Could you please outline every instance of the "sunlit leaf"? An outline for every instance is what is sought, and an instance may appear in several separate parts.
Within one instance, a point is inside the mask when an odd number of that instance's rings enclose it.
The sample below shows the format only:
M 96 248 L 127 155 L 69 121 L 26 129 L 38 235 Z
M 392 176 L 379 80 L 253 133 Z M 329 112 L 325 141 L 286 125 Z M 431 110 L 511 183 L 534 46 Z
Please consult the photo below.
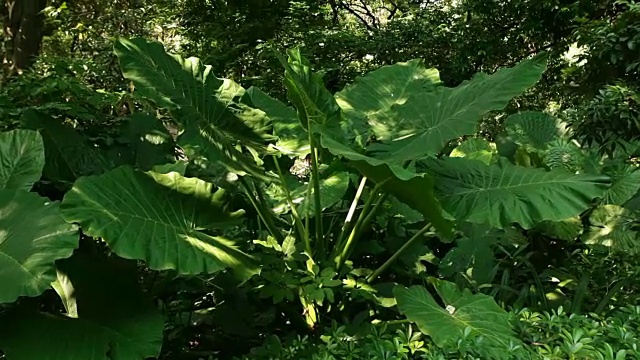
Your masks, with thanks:
M 233 242 L 218 236 L 210 235 L 202 230 L 224 228 L 236 222 L 242 211 L 231 212 L 224 200 L 224 191 L 220 189 L 214 192 L 211 184 L 195 178 L 186 178 L 175 172 L 164 174 L 139 172 L 127 167 L 120 167 L 103 175 L 81 178 L 65 196 L 61 206 L 62 215 L 68 222 L 78 222 L 87 235 L 103 238 L 115 253 L 125 258 L 146 260 L 151 269 L 159 270 L 174 269 L 181 274 L 213 273 L 230 267 L 243 277 L 248 277 L 257 272 L 257 267 L 252 258 L 238 249 Z

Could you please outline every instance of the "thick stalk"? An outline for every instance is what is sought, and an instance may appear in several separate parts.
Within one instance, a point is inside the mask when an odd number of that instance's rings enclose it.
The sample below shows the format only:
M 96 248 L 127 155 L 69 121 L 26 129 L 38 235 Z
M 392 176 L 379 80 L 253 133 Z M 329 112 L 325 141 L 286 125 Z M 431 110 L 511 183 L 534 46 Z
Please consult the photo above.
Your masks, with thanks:
M 313 134 L 309 130 L 309 140 L 311 151 L 310 150 L 311 158 L 311 167 L 312 173 L 310 181 L 313 185 L 315 212 L 315 223 L 316 245 L 317 254 L 320 256 L 324 256 L 325 249 L 323 225 L 320 186 L 320 181 L 318 165 L 318 153 Z
M 341 254 L 336 258 L 337 270 L 339 271 L 350 254 L 355 244 L 355 240 L 360 233 L 360 231 L 364 224 L 366 219 L 369 214 L 369 210 L 378 196 L 376 196 L 381 187 L 380 183 L 373 188 L 371 195 L 367 200 L 361 212 L 358 217 L 354 226 L 349 235 L 345 244 L 341 251 Z
M 335 258 L 338 254 L 337 253 L 342 247 L 344 245 L 346 233 L 350 230 L 353 223 L 353 217 L 356 209 L 361 197 L 367 181 L 367 177 L 363 177 L 360 182 L 360 183 L 350 207 L 341 230 L 339 235 L 338 240 L 332 254 L 331 258 Z
M 305 227 L 297 211 L 297 209 L 292 199 L 291 194 L 286 184 L 284 176 L 281 170 L 280 166 L 276 157 L 274 156 L 273 158 L 278 175 L 282 184 L 283 189 L 285 193 L 285 197 L 288 204 L 291 210 L 292 215 L 294 220 L 294 223 L 299 235 L 303 240 L 305 244 L 305 248 L 309 256 L 312 256 L 310 242 L 309 233 Z
M 367 283 L 370 283 L 374 280 L 389 267 L 392 263 L 396 261 L 400 255 L 414 243 L 418 240 L 431 228 L 431 224 L 428 223 L 422 228 L 399 249 L 384 263 L 378 268 L 366 279 Z
M 364 221 L 363 225 L 366 226 L 370 223 L 377 213 L 377 212 L 380 207 L 388 197 L 388 193 L 383 193 L 376 201 L 372 209 L 367 216 Z
M 247 197 L 256 211 L 257 211 L 258 215 L 267 228 L 268 232 L 281 244 L 284 240 L 284 236 L 275 225 L 272 215 L 266 208 L 263 204 L 256 200 L 247 182 L 241 177 L 240 177 L 239 181 L 242 186 Z

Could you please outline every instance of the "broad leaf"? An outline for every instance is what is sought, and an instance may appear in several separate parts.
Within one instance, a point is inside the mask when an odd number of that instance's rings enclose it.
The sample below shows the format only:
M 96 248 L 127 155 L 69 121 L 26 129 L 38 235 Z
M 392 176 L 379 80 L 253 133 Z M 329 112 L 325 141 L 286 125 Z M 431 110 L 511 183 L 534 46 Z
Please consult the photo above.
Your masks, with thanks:
M 50 283 L 56 279 L 55 261 L 70 257 L 78 244 L 78 235 L 76 227 L 65 222 L 60 215 L 57 202 L 52 202 L 35 194 L 21 190 L 12 190 L 2 189 L 0 195 L 0 261 L 0 303 L 7 303 L 15 301 L 19 296 L 36 296 L 50 288 Z
M 60 263 L 60 267 L 73 284 L 74 292 L 68 293 L 64 303 L 73 303 L 77 310 L 77 318 L 43 313 L 23 307 L 15 308 L 0 321 L 0 347 L 6 354 L 8 359 L 17 360 L 130 360 L 154 358 L 159 355 L 163 339 L 164 321 L 160 312 L 156 310 L 151 299 L 147 298 L 138 287 L 136 263 L 113 258 L 108 260 L 76 253 L 72 258 Z
M 481 294 L 472 294 L 467 288 L 463 291 L 458 290 L 455 284 L 438 280 L 434 280 L 434 285 L 446 308 L 441 307 L 423 286 L 413 286 L 409 288 L 399 286 L 394 289 L 394 293 L 400 312 L 406 316 L 409 321 L 416 323 L 420 330 L 431 337 L 437 346 L 442 347 L 458 340 L 464 331 L 469 327 L 473 336 L 483 336 L 487 345 L 506 350 L 510 342 L 517 343 L 518 341 L 514 336 L 512 328 L 509 322 L 509 315 L 503 309 L 498 306 L 492 297 Z
M 349 186 L 349 174 L 345 172 L 337 172 L 326 177 L 320 180 L 321 204 L 322 211 L 329 208 L 344 199 L 345 194 Z M 301 217 L 313 216 L 315 207 L 313 195 L 308 203 L 306 202 L 307 190 L 307 184 L 300 184 L 297 188 L 290 190 L 293 203 L 297 206 L 297 210 Z M 271 211 L 277 214 L 283 214 L 289 212 L 290 208 L 283 193 L 276 197 L 277 202 Z M 311 196 L 315 190 L 311 188 Z
M 446 277 L 452 276 L 460 273 L 465 274 L 465 278 L 472 280 L 478 285 L 490 283 L 494 274 L 493 269 L 495 262 L 494 253 L 492 247 L 500 238 L 500 233 L 494 229 L 483 229 L 485 227 L 472 224 L 471 229 L 465 232 L 465 237 L 457 240 L 457 246 L 448 252 L 439 263 L 439 269 L 441 274 Z
M 283 55 L 276 53 L 281 63 L 285 69 L 284 84 L 288 91 L 288 98 L 296 108 L 302 125 L 308 130 L 314 123 L 319 125 L 338 122 L 340 118 L 340 108 L 331 94 L 325 87 L 321 76 L 311 70 L 309 62 L 302 56 L 299 50 L 287 50 L 288 57 L 286 60 Z
M 465 140 L 452 151 L 450 155 L 452 157 L 463 157 L 467 159 L 473 159 L 478 160 L 486 164 L 491 164 L 493 157 L 496 153 L 495 145 L 482 138 L 470 138 Z
M 29 130 L 14 130 L 12 131 L 0 133 L 0 189 L 17 189 L 30 190 L 35 182 L 39 180 L 42 174 L 42 170 L 45 162 L 44 149 L 42 138 L 37 132 Z
M 196 178 L 186 178 L 175 172 L 165 174 L 137 172 L 128 167 L 120 167 L 103 175 L 81 178 L 65 196 L 61 208 L 63 216 L 67 221 L 79 223 L 86 234 L 104 239 L 115 253 L 125 258 L 146 260 L 151 268 L 157 270 L 174 269 L 181 274 L 213 273 L 231 266 L 241 277 L 249 277 L 257 271 L 252 258 L 241 251 L 229 240 L 203 232 L 204 229 L 220 229 L 236 222 L 242 211 L 230 212 L 224 201 L 224 191 L 220 189 L 214 193 L 212 185 Z
M 395 114 L 391 111 L 393 106 L 404 104 L 411 95 L 432 91 L 440 84 L 439 72 L 435 69 L 426 69 L 420 60 L 413 60 L 406 62 L 382 67 L 369 73 L 365 76 L 357 78 L 353 84 L 349 85 L 334 95 L 346 118 L 355 123 L 367 123 L 374 127 L 382 126 L 386 123 L 395 121 Z
M 640 233 L 636 231 L 638 219 L 638 214 L 617 205 L 604 205 L 595 209 L 589 218 L 590 226 L 587 230 L 584 236 L 584 242 L 588 244 L 608 246 L 614 250 L 636 254 L 640 253 Z
M 504 68 L 491 75 L 479 73 L 456 88 L 440 88 L 435 91 L 411 94 L 403 104 L 393 107 L 394 116 L 384 123 L 378 123 L 373 126 L 373 131 L 379 143 L 373 144 L 369 149 L 374 152 L 376 157 L 385 159 L 391 163 L 402 163 L 406 161 L 420 159 L 439 152 L 447 142 L 458 137 L 475 133 L 482 115 L 490 111 L 503 109 L 512 98 L 518 95 L 536 83 L 546 68 L 546 56 L 539 56 L 523 61 L 513 68 Z
M 123 137 L 128 141 L 134 156 L 134 161 L 137 166 L 144 170 L 150 170 L 153 166 L 167 163 L 168 162 L 174 160 L 174 145 L 171 136 L 160 120 L 153 115 L 140 112 L 136 112 L 129 117 L 124 130 Z
M 535 227 L 536 230 L 545 235 L 550 237 L 566 241 L 573 241 L 582 233 L 583 227 L 582 220 L 578 215 L 570 218 L 559 221 L 543 221 Z
M 436 194 L 444 209 L 458 220 L 476 223 L 485 223 L 500 228 L 505 228 L 516 222 L 527 230 L 544 220 L 560 221 L 579 214 L 588 208 L 594 198 L 601 197 L 609 185 L 608 178 L 602 176 L 586 175 L 578 175 L 559 170 L 549 171 L 514 166 L 504 159 L 494 165 L 486 165 L 479 161 L 460 158 L 448 158 L 442 160 L 430 159 L 423 162 L 429 172 L 435 179 Z
M 631 199 L 640 189 L 640 170 L 634 166 L 623 166 L 625 167 L 609 173 L 612 179 L 612 187 L 606 191 L 603 197 L 603 201 L 605 204 L 622 205 Z
M 217 78 L 211 71 L 211 67 L 203 65 L 197 58 L 184 59 L 180 56 L 167 54 L 160 43 L 139 38 L 128 40 L 119 37 L 115 44 L 115 52 L 119 59 L 124 76 L 134 83 L 138 91 L 161 107 L 169 109 L 177 121 L 181 122 L 186 132 L 180 137 L 179 142 L 190 158 L 200 156 L 202 162 L 221 162 L 231 170 L 242 174 L 247 173 L 259 176 L 264 173 L 250 157 L 238 150 L 235 146 L 237 142 L 249 147 L 262 147 L 265 139 L 260 133 L 264 130 L 266 118 L 264 112 L 245 105 L 240 101 L 245 93 L 244 89 L 230 80 Z
M 310 151 L 307 132 L 302 126 L 297 116 L 296 110 L 273 98 L 255 87 L 251 87 L 247 91 L 245 96 L 249 98 L 249 102 L 252 106 L 265 112 L 273 126 L 273 133 L 278 139 L 274 146 L 277 150 L 286 155 L 292 157 L 305 157 Z
M 554 117 L 546 113 L 533 111 L 525 111 L 509 116 L 505 121 L 505 126 L 507 133 L 511 136 L 513 140 L 522 145 L 526 145 L 531 146 L 539 150 L 545 150 L 548 144 L 552 141 L 562 136 L 566 131 L 560 122 Z
M 285 69 L 285 84 L 288 90 L 289 98 L 298 110 L 298 115 L 304 126 L 310 127 L 313 133 L 320 135 L 321 145 L 333 154 L 351 160 L 353 165 L 365 176 L 377 183 L 384 184 L 384 189 L 423 214 L 443 234 L 450 235 L 451 223 L 444 219 L 439 206 L 432 193 L 432 182 L 426 174 L 416 174 L 396 164 L 388 165 L 386 161 L 373 158 L 363 154 L 353 148 L 353 144 L 363 141 L 361 125 L 353 119 L 343 119 L 340 108 L 335 100 L 325 88 L 319 75 L 311 71 L 308 63 L 298 51 L 289 51 L 288 61 L 279 55 Z M 356 95 L 355 91 L 365 91 L 369 85 L 357 87 L 344 93 L 351 98 L 361 98 L 365 95 Z M 371 104 L 358 106 L 363 111 Z

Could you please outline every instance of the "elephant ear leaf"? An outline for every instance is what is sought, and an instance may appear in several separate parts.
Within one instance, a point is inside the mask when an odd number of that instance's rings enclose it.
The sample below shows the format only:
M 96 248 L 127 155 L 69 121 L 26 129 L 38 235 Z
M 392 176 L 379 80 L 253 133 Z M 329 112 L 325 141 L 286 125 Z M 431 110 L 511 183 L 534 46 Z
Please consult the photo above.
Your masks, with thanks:
M 78 222 L 87 235 L 103 238 L 115 253 L 124 258 L 145 260 L 151 269 L 158 270 L 174 269 L 181 274 L 213 273 L 231 267 L 241 278 L 248 278 L 257 272 L 257 266 L 252 257 L 239 250 L 233 242 L 211 233 L 237 223 L 244 211 L 231 211 L 225 201 L 224 191 L 219 188 L 216 192 L 211 184 L 196 178 L 186 178 L 175 172 L 164 174 L 136 171 L 129 167 L 121 167 L 102 175 L 81 178 L 65 196 L 61 206 L 63 217 L 69 222 Z
M 230 80 L 217 78 L 211 71 L 211 66 L 203 65 L 198 58 L 184 58 L 166 53 L 161 44 L 140 38 L 130 39 L 119 38 L 115 44 L 114 51 L 119 60 L 124 76 L 133 82 L 137 90 L 144 96 L 153 101 L 160 107 L 168 109 L 185 130 L 177 140 L 189 158 L 195 158 L 205 167 L 211 167 L 213 162 L 220 162 L 230 170 L 242 174 L 250 174 L 268 179 L 253 158 L 238 150 L 237 144 L 247 148 L 261 150 L 269 138 L 266 134 L 268 119 L 263 111 L 247 106 L 242 100 L 246 92 L 241 86 Z
M 379 143 L 372 144 L 369 149 L 377 157 L 395 163 L 421 159 L 437 153 L 451 140 L 461 136 L 475 134 L 480 119 L 487 112 L 504 108 L 510 100 L 535 84 L 540 78 L 546 67 L 546 56 L 541 55 L 524 61 L 514 67 L 502 69 L 491 75 L 481 73 L 477 74 L 471 79 L 454 88 L 440 87 L 434 91 L 411 93 L 406 101 L 393 107 L 394 115 L 383 123 L 373 124 L 372 129 Z
M 419 286 L 414 286 L 407 288 L 399 286 L 393 290 L 400 312 L 406 316 L 408 320 L 416 324 L 421 332 L 431 337 L 437 346 L 443 347 L 458 340 L 468 330 L 472 336 L 480 336 L 497 351 L 503 351 L 509 348 L 510 343 L 518 343 L 509 320 L 509 314 L 497 305 L 492 297 L 482 294 L 473 294 L 467 289 L 460 291 L 454 283 L 437 280 L 432 280 L 436 290 L 445 307 L 440 306 L 426 288 Z
M 0 133 L 0 159 L 2 159 L 2 164 L 0 167 L 0 189 L 21 189 L 29 191 L 35 182 L 39 180 L 42 174 L 45 160 L 43 140 L 39 133 L 35 131 L 19 129 L 6 132 Z
M 593 199 L 601 197 L 609 186 L 609 178 L 602 176 L 572 174 L 562 170 L 547 171 L 539 169 L 514 166 L 504 159 L 494 165 L 487 165 L 479 161 L 460 158 L 447 158 L 442 160 L 430 159 L 423 161 L 427 172 L 435 178 L 436 195 L 445 210 L 458 220 L 488 224 L 498 228 L 507 228 L 516 222 L 528 230 L 544 220 L 560 221 L 577 215 L 589 208 Z
M 69 257 L 78 245 L 78 236 L 77 227 L 65 222 L 59 212 L 59 204 L 28 191 L 40 177 L 44 164 L 44 150 L 42 138 L 38 132 L 30 130 L 14 130 L 6 133 L 0 133 L 0 220 L 0 285 L 0 303 L 11 303 L 23 296 L 38 296 L 48 289 L 56 277 L 55 261 Z
M 584 235 L 584 242 L 591 245 L 606 246 L 618 251 L 639 254 L 638 247 L 640 240 L 640 234 L 636 228 L 638 213 L 616 205 L 602 205 L 594 210 L 589 218 L 590 226 Z

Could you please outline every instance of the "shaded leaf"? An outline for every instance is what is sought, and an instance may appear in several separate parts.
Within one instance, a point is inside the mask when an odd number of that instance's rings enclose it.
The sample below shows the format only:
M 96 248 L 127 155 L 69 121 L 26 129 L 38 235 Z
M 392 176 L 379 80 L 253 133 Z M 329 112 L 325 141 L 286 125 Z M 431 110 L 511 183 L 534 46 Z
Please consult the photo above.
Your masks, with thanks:
M 494 165 L 486 165 L 479 161 L 460 158 L 447 158 L 442 160 L 430 159 L 423 161 L 426 167 L 435 180 L 436 194 L 444 209 L 458 220 L 476 223 L 485 223 L 498 228 L 505 228 L 516 222 L 527 230 L 544 220 L 559 221 L 579 214 L 590 206 L 593 199 L 602 196 L 609 184 L 607 177 L 591 175 L 578 175 L 558 170 L 550 171 L 514 166 L 504 159 Z
M 104 153 L 98 148 L 91 145 L 87 138 L 83 136 L 74 129 L 61 123 L 57 120 L 34 111 L 28 110 L 23 113 L 21 120 L 23 126 L 30 129 L 39 131 L 42 137 L 45 149 L 45 162 L 43 174 L 48 180 L 72 183 L 80 176 L 100 174 L 114 167 L 114 164 L 105 158 Z
M 4 350 L 8 359 L 19 360 L 140 360 L 158 356 L 162 345 L 164 324 L 163 316 L 155 308 L 151 300 L 139 290 L 136 263 L 113 258 L 108 260 L 95 256 L 89 257 L 84 254 L 76 254 L 70 259 L 60 262 L 60 268 L 69 278 L 73 284 L 74 292 L 64 301 L 76 304 L 78 317 L 74 318 L 38 312 L 24 307 L 15 308 L 0 320 L 4 326 L 0 326 L 0 348 Z
M 0 133 L 0 189 L 17 189 L 30 190 L 35 182 L 39 180 L 41 176 L 45 161 L 44 148 L 42 137 L 35 131 L 19 129 L 7 132 Z
M 129 40 L 120 38 L 116 41 L 114 50 L 119 60 L 124 76 L 135 84 L 138 91 L 161 107 L 169 109 L 177 121 L 183 125 L 185 131 L 178 140 L 190 159 L 198 157 L 202 166 L 208 167 L 210 162 L 220 162 L 233 171 L 243 174 L 247 173 L 257 176 L 263 176 L 264 172 L 253 159 L 236 148 L 236 144 L 251 148 L 262 148 L 266 138 L 262 134 L 267 126 L 265 113 L 240 102 L 245 93 L 244 89 L 231 80 L 217 78 L 211 71 L 211 66 L 204 66 L 197 57 L 184 59 L 180 56 L 167 54 L 160 43 L 138 38 Z
M 265 112 L 273 126 L 273 133 L 278 139 L 274 146 L 277 150 L 286 155 L 292 157 L 304 157 L 309 153 L 310 149 L 308 141 L 308 135 L 306 131 L 302 126 L 297 116 L 296 110 L 273 98 L 257 88 L 252 87 L 247 90 L 246 95 L 250 100 L 252 106 Z
M 556 118 L 543 112 L 531 111 L 525 111 L 508 116 L 505 122 L 505 126 L 507 133 L 511 136 L 513 140 L 522 145 L 526 145 L 531 146 L 539 150 L 545 150 L 550 142 L 561 137 L 566 131 Z
M 409 61 L 381 67 L 369 73 L 363 77 L 359 77 L 351 84 L 347 86 L 341 91 L 334 95 L 345 116 L 352 122 L 361 126 L 368 124 L 373 127 L 381 126 L 390 121 L 395 121 L 395 114 L 391 111 L 393 106 L 404 104 L 411 94 L 432 91 L 441 84 L 438 71 L 434 69 L 426 69 L 419 59 Z

